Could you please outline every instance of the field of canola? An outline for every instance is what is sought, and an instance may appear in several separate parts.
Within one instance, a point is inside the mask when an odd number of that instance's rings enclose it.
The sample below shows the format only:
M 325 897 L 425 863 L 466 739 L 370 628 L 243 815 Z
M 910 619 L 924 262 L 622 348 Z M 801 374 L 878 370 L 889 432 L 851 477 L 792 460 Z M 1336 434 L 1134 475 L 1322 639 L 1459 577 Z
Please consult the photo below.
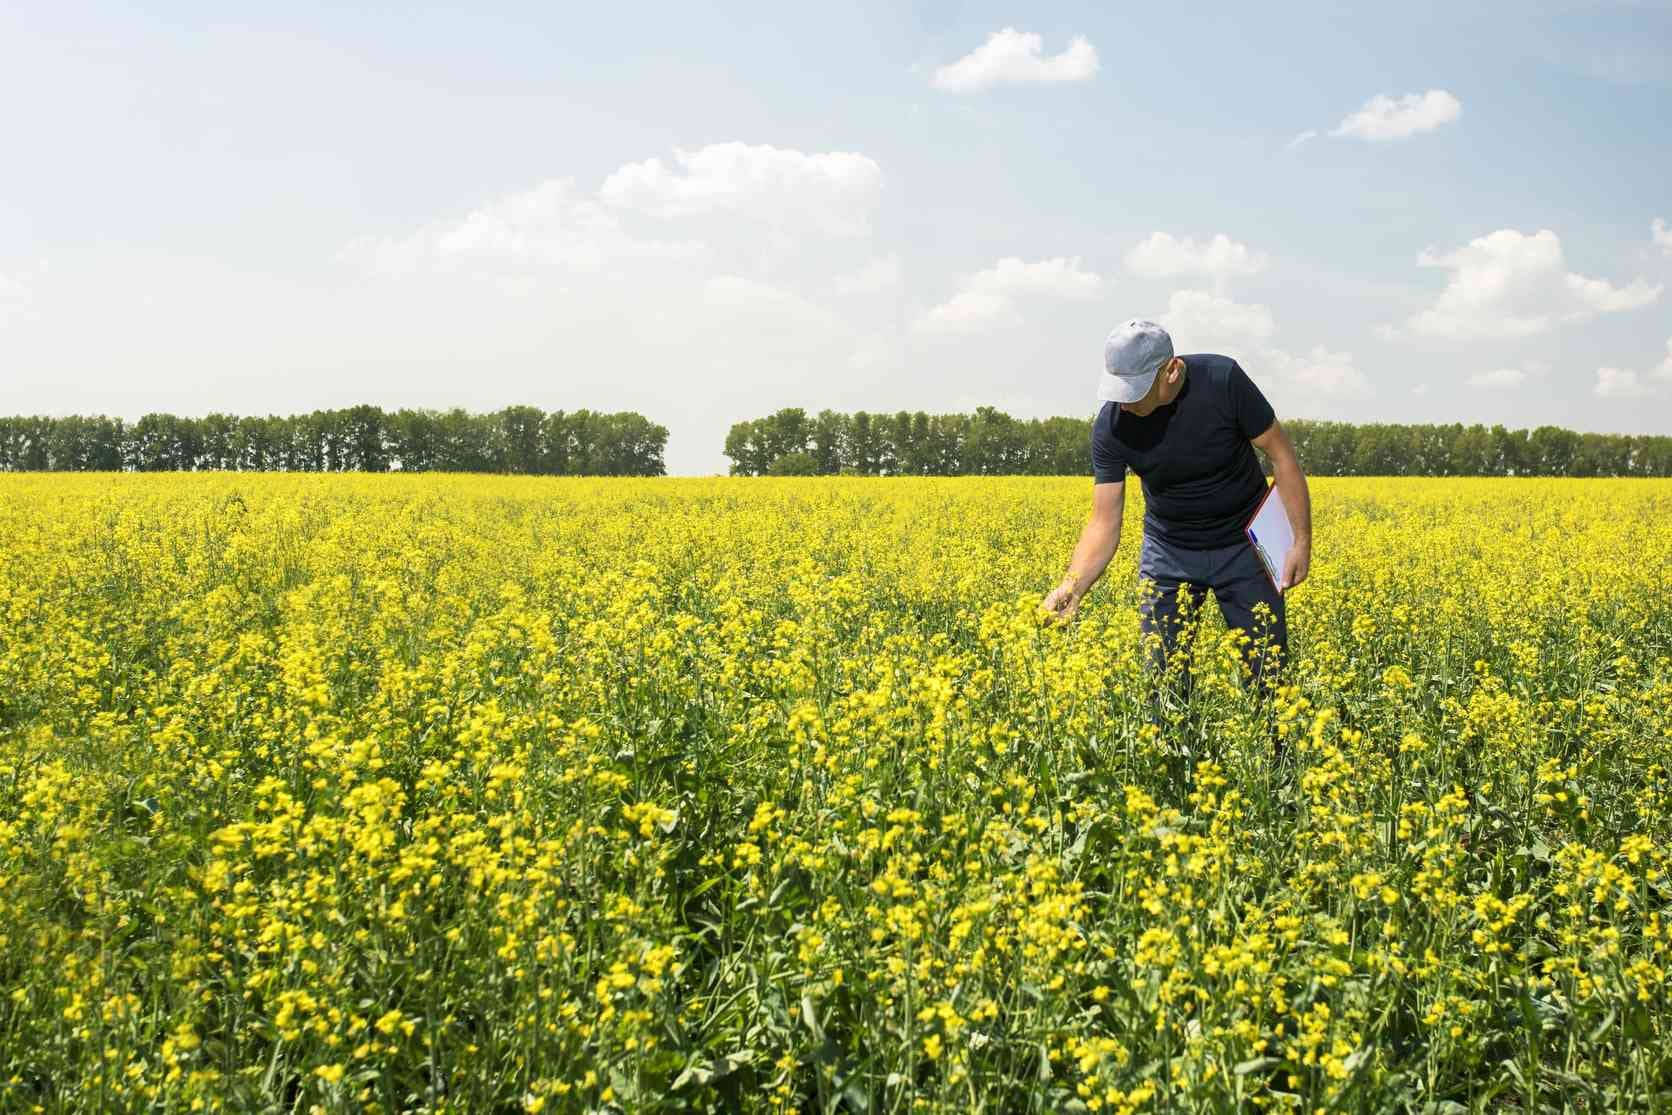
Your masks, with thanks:
M 1089 479 L 588 480 L 385 476 L 0 476 L 0 1111 L 908 1112 L 1613 1111 L 1672 1107 L 1672 592 L 1672 481 L 1316 480 L 1313 578 L 1291 597 L 1292 683 L 1262 706 L 1215 617 L 1198 642 L 1194 698 L 1153 724 L 1136 641 L 1137 484 L 1120 554 L 1071 627 L 1040 626 L 1036 602 L 1060 575 L 1089 504 Z M 1273 767 L 1269 715 L 1292 761 Z

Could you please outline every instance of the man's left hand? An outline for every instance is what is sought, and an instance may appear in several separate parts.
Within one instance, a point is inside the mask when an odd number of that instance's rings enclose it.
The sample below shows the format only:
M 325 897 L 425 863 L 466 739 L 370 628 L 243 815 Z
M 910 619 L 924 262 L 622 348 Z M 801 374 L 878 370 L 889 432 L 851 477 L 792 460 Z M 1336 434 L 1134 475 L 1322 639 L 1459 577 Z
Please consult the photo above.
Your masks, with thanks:
M 1281 592 L 1286 592 L 1304 582 L 1309 574 L 1310 558 L 1310 546 L 1297 544 L 1291 548 L 1286 556 L 1279 588 Z

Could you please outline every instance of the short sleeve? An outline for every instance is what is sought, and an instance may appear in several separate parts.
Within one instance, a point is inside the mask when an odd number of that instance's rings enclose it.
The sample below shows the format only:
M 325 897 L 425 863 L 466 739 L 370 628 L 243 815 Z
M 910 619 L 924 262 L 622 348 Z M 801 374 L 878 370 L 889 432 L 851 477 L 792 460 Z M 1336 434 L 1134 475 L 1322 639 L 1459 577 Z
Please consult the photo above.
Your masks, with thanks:
M 1094 483 L 1099 484 L 1124 481 L 1127 469 L 1127 461 L 1112 436 L 1112 421 L 1109 417 L 1109 407 L 1105 408 L 1092 423 L 1091 448 Z
M 1233 360 L 1228 378 L 1229 401 L 1232 415 L 1241 434 L 1251 440 L 1266 432 L 1275 420 L 1274 410 L 1258 387 L 1239 365 Z

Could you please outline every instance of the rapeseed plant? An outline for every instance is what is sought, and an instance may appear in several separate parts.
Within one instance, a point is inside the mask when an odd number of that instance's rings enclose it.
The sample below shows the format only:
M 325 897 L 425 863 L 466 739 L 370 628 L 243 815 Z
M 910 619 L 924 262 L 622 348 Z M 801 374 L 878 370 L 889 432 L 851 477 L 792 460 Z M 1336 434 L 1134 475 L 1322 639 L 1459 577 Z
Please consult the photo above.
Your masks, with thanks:
M 1266 693 L 1248 682 L 1245 648 L 1204 608 L 1188 646 L 1190 689 L 1158 702 L 1139 636 L 1133 544 L 1068 627 L 1040 622 L 1037 603 L 1086 512 L 1084 479 L 593 480 L 470 476 L 90 475 L 0 477 L 0 1111 L 1074 1111 L 1663 1110 L 1671 1103 L 1672 599 L 1672 485 L 1657 481 L 1314 480 L 1317 560 L 1290 603 L 1291 661 Z

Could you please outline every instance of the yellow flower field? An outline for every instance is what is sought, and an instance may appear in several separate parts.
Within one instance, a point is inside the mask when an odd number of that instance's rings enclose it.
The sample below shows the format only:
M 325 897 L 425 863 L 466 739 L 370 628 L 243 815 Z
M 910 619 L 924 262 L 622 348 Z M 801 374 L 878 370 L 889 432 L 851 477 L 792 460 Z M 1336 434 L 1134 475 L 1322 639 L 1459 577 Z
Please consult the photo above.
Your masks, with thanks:
M 1137 484 L 1120 555 L 1070 627 L 1039 623 L 1038 598 L 1060 575 L 1090 503 L 1089 479 L 576 480 L 468 476 L 90 475 L 0 476 L 0 1111 L 1293 1111 L 1650 1110 L 1672 1108 L 1672 592 L 1672 481 L 1316 480 L 1314 574 L 1292 597 L 1289 683 L 1266 699 L 1239 680 L 1239 658 L 1210 607 L 1190 703 L 1154 709 L 1136 638 Z

